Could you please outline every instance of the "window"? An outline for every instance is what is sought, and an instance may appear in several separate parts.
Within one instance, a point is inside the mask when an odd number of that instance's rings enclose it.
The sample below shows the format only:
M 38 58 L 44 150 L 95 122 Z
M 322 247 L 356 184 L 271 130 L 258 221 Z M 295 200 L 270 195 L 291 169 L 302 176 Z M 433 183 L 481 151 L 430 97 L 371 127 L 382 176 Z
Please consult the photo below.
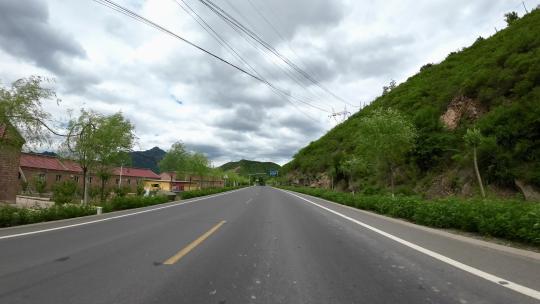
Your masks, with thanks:
M 19 181 L 21 178 L 21 173 L 19 171 L 18 176 Z
M 131 183 L 131 179 L 128 179 L 127 182 L 128 185 L 132 184 Z
M 89 177 L 89 183 L 93 183 L 92 182 L 93 177 Z
M 38 179 L 41 181 L 45 181 L 46 177 L 46 174 L 45 173 L 41 173 L 38 175 Z
M 73 175 L 73 180 L 78 183 L 79 181 L 79 176 L 75 175 L 74 177 Z
M 116 184 L 119 185 L 120 184 L 120 180 L 118 179 L 116 179 Z
M 56 175 L 55 181 L 57 182 L 60 181 L 62 176 L 60 175 Z

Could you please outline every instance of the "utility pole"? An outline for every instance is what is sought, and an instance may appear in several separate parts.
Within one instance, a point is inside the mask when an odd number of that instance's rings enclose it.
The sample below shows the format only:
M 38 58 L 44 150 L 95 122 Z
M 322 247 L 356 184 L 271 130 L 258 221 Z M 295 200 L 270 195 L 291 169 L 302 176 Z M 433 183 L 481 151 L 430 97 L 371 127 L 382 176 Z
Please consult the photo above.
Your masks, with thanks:
M 526 13 L 528 14 L 529 12 L 523 0 L 522 3 L 522 4 Z
M 335 118 L 334 119 L 336 122 L 336 124 L 339 124 L 345 121 L 351 114 L 347 109 L 346 106 L 345 106 L 343 111 L 339 112 L 335 112 L 332 108 L 332 114 L 331 114 L 327 117 L 331 118 Z M 338 121 L 338 117 L 340 118 Z

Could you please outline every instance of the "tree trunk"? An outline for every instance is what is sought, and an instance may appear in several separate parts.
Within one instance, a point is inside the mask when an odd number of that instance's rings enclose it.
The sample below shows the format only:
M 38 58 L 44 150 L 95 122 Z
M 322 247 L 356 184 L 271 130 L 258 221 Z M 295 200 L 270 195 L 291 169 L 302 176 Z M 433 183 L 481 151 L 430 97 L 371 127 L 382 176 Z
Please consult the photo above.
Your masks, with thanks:
M 392 167 L 390 170 L 391 189 L 391 194 L 393 199 L 395 197 L 394 190 L 394 170 Z
M 477 160 L 477 148 L 475 147 L 473 147 L 473 154 L 474 168 L 478 183 L 479 183 L 480 190 L 481 192 L 482 198 L 485 198 L 485 192 L 481 176 L 479 170 Z
M 85 167 L 83 169 L 83 184 L 82 199 L 82 203 L 85 204 L 87 203 L 87 183 L 86 181 L 87 177 L 87 173 L 88 169 L 89 168 Z
M 105 197 L 104 195 L 106 179 L 105 180 L 102 176 L 101 181 L 101 189 L 100 194 L 101 202 L 104 202 L 105 201 Z

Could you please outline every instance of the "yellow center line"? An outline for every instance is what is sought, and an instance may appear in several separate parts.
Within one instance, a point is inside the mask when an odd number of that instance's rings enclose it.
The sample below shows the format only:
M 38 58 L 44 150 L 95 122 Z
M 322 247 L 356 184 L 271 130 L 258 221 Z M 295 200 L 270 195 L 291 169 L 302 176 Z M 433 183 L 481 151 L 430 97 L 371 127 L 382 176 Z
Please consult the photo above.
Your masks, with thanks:
M 165 261 L 163 264 L 167 265 L 171 265 L 176 263 L 177 262 L 205 240 L 211 235 L 219 229 L 222 225 L 226 223 L 226 221 L 222 221 L 216 225 L 209 230 L 177 253 Z

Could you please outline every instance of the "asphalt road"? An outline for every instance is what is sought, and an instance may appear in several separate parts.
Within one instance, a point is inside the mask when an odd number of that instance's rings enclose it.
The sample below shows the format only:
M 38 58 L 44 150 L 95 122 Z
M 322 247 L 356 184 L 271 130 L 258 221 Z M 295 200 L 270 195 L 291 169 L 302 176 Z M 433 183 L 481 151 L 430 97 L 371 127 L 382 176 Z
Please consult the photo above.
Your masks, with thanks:
M 540 303 L 540 255 L 455 236 L 345 207 L 303 195 L 294 195 L 268 187 L 253 187 L 229 193 L 161 206 L 78 219 L 6 229 L 0 229 L 0 303 L 247 303 Z

